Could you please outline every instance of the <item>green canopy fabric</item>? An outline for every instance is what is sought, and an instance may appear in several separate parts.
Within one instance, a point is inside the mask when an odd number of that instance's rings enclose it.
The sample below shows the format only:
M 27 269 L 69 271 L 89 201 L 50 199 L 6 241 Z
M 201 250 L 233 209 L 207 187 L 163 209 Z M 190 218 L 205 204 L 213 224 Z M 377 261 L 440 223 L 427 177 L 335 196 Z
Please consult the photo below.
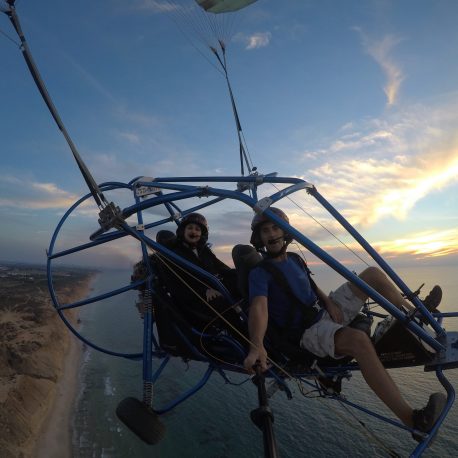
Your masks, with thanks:
M 205 11 L 217 14 L 236 11 L 245 7 L 253 3 L 258 0 L 195 0 Z

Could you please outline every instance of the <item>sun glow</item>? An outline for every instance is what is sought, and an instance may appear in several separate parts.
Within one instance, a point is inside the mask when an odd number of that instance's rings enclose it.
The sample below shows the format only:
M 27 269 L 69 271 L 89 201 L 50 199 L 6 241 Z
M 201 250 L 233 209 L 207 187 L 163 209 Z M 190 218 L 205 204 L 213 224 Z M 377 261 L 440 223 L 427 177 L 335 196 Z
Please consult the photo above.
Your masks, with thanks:
M 389 255 L 395 255 L 408 254 L 421 257 L 439 257 L 454 254 L 458 254 L 458 229 L 451 229 L 437 232 L 430 231 L 413 234 L 407 237 L 390 241 L 381 241 L 374 244 L 381 253 Z

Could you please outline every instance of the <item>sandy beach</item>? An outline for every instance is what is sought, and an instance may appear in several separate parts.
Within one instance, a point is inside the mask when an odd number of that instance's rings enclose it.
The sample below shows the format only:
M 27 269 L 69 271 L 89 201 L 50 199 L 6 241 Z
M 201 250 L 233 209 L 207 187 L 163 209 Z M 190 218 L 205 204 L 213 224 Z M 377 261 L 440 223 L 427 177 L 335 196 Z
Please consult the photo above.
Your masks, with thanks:
M 54 398 L 50 407 L 49 412 L 38 434 L 36 445 L 34 453 L 35 458 L 66 458 L 72 456 L 71 445 L 72 447 L 72 418 L 79 387 L 79 370 L 81 362 L 82 350 L 81 342 L 72 336 L 70 336 L 69 348 L 66 354 L 63 367 L 63 372 L 56 385 L 54 394 Z
M 71 456 L 71 422 L 75 399 L 78 391 L 78 376 L 81 357 L 81 345 L 62 322 L 52 306 L 46 286 L 46 276 L 44 270 L 19 270 L 6 276 L 3 269 L 0 286 L 2 295 L 0 307 L 0 446 L 2 458 L 45 458 L 55 457 L 63 458 Z M 55 288 L 61 304 L 73 302 L 88 295 L 93 273 L 67 271 L 55 281 Z M 73 311 L 66 311 L 66 317 L 75 323 L 77 313 Z

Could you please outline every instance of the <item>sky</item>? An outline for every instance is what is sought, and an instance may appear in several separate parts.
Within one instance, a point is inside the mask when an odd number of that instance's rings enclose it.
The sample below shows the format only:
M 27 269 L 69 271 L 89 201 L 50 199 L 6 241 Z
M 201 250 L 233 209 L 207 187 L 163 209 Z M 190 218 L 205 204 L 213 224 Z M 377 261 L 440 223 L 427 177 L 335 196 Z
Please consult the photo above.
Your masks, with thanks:
M 458 265 L 458 255 L 458 3 L 454 0 L 322 0 L 260 0 L 229 16 L 232 34 L 226 38 L 228 68 L 249 153 L 259 172 L 304 178 L 315 186 L 387 260 L 395 265 Z M 240 171 L 237 138 L 225 81 L 211 52 L 202 44 L 190 18 L 175 5 L 190 7 L 194 0 L 111 0 L 47 1 L 17 0 L 16 6 L 29 46 L 48 89 L 75 144 L 97 182 L 113 181 L 125 183 L 138 176 L 238 175 Z M 51 236 L 64 212 L 88 191 L 69 149 L 37 91 L 17 44 L 18 40 L 6 16 L 0 14 L 0 221 L 0 260 L 44 263 Z M 313 240 L 347 265 L 360 262 L 341 242 L 358 252 L 356 245 L 315 201 L 303 192 L 280 204 L 293 224 Z M 214 252 L 227 261 L 235 243 L 248 243 L 252 210 L 240 204 L 225 203 L 206 210 Z M 139 257 L 137 242 L 127 239 L 71 258 L 73 264 L 129 266 Z M 58 248 L 85 242 L 98 227 L 96 210 L 89 200 L 70 216 L 58 237 Z M 129 192 L 113 193 L 113 200 L 122 207 L 134 203 Z M 276 192 L 269 184 L 260 187 L 261 198 Z M 151 210 L 146 217 L 158 217 Z

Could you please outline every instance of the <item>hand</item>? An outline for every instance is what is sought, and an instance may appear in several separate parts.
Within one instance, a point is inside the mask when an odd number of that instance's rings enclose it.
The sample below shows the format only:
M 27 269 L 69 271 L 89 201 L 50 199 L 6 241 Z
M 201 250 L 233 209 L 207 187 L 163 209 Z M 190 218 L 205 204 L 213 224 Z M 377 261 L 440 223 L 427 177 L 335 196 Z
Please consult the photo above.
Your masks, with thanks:
M 221 297 L 222 295 L 221 293 L 216 290 L 210 288 L 206 290 L 206 298 L 207 302 L 208 302 L 216 298 L 217 297 Z
M 339 305 L 330 300 L 326 303 L 326 309 L 330 316 L 333 321 L 339 324 L 343 324 L 343 317 L 344 319 L 343 313 Z
M 263 345 L 259 348 L 251 348 L 248 355 L 244 361 L 244 367 L 250 374 L 254 373 L 253 367 L 257 362 L 260 364 L 262 372 L 268 370 L 267 357 L 267 353 Z

